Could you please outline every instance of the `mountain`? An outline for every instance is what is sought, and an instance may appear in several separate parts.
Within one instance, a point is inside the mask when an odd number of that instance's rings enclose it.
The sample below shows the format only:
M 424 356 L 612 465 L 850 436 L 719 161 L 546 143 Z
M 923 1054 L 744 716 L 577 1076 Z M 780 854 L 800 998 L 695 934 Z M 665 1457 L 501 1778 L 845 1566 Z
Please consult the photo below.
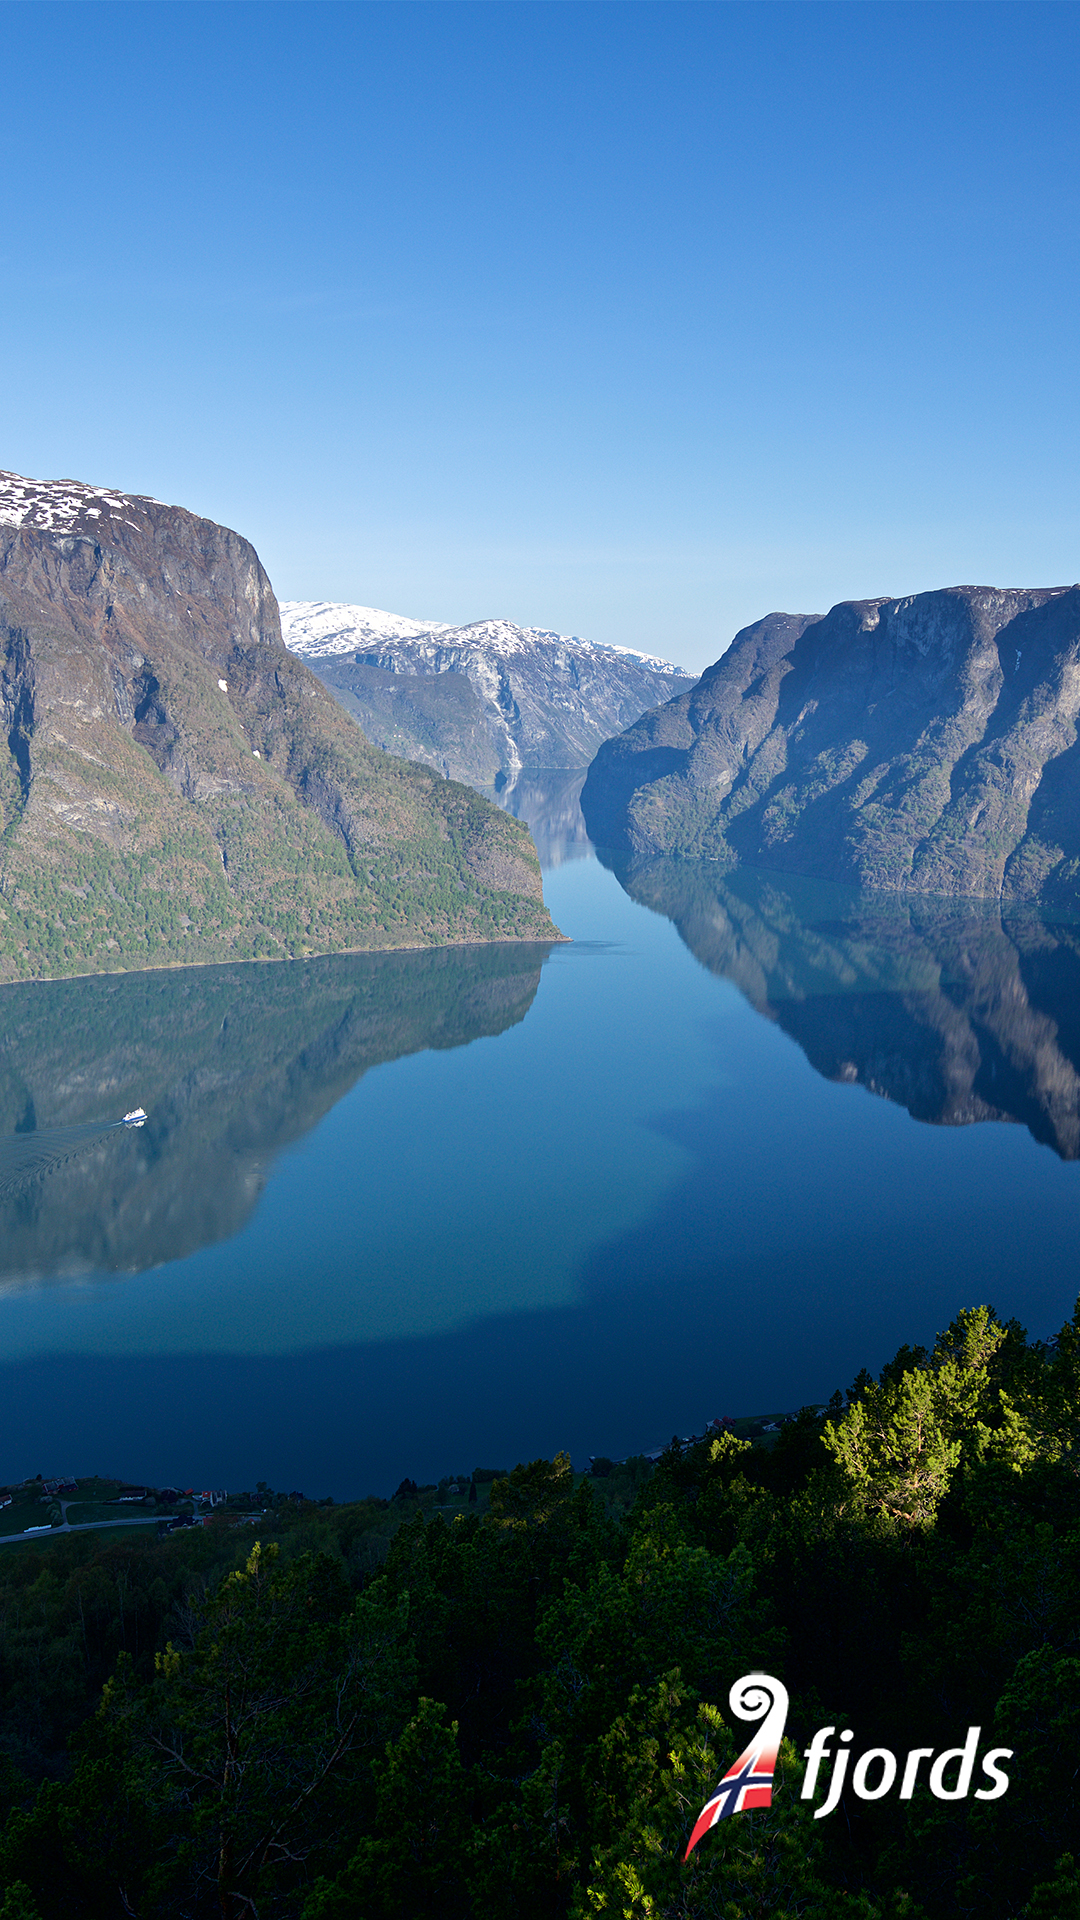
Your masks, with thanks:
M 582 807 L 592 840 L 614 849 L 697 857 L 832 878 L 867 888 L 1013 900 L 1075 901 L 1080 885 L 1080 587 L 1020 590 L 961 587 L 900 599 L 841 603 L 824 616 L 773 614 L 745 630 L 693 689 L 646 716 L 598 752 L 584 785 Z
M 446 630 L 446 623 L 411 618 L 376 609 L 339 603 L 282 601 L 280 605 L 283 637 L 289 648 L 308 660 L 352 654 L 367 647 L 378 648 L 388 641 L 424 637 Z
M 0 1051 L 0 1291 L 61 1273 L 137 1271 L 181 1257 L 239 1231 L 256 1206 L 276 1154 L 306 1134 L 370 1067 L 425 1048 L 447 1049 L 502 1032 L 525 1018 L 551 945 L 502 942 L 429 951 L 336 955 L 278 968 L 225 965 L 10 985 L 5 991 Z M 115 1123 L 137 1105 L 148 1110 L 144 1127 L 126 1128 Z
M 527 768 L 585 768 L 602 742 L 651 707 L 692 684 L 692 678 L 662 659 L 500 620 L 484 620 L 464 626 L 429 625 L 369 608 L 321 603 L 284 602 L 281 611 L 285 644 L 304 659 L 354 716 L 369 739 L 390 751 L 413 757 L 478 787 L 504 786 Z
M 672 920 L 686 944 L 704 967 L 736 984 L 752 1005 L 798 1042 L 814 1069 L 830 1080 L 859 1085 L 906 1108 L 918 1121 L 955 1126 L 990 1121 L 1019 1123 L 1066 1160 L 1080 1159 L 1080 926 L 1017 904 L 1003 913 L 998 903 L 882 893 L 861 893 L 826 882 L 721 868 L 717 863 L 605 855 L 631 898 Z
M 539 867 L 527 830 L 465 788 L 372 748 L 307 668 L 282 643 L 277 603 L 253 547 L 237 534 L 178 507 L 70 481 L 38 483 L 4 472 L 0 477 L 0 647 L 6 754 L 0 747 L 0 979 L 339 950 L 556 935 L 543 904 Z
M 357 723 L 366 738 L 383 751 L 436 768 L 442 774 L 486 792 L 507 783 L 507 756 L 487 703 L 464 674 L 456 671 L 424 676 L 398 672 L 351 657 L 347 660 L 317 658 L 310 662 L 314 673 Z

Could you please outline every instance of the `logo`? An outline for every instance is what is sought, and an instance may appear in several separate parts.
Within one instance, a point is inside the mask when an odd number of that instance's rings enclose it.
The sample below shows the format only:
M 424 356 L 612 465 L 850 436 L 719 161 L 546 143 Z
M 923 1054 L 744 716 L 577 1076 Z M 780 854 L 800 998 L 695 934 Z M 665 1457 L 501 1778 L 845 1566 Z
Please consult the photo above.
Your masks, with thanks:
M 777 1754 L 785 1726 L 789 1700 L 783 1684 L 766 1673 L 749 1673 L 735 1682 L 729 1693 L 729 1708 L 736 1719 L 750 1721 L 764 1716 L 753 1738 L 727 1772 L 695 1823 L 684 1857 L 688 1857 L 703 1835 L 721 1820 L 734 1813 L 770 1807 Z M 899 1799 L 910 1800 L 925 1761 L 927 1785 L 936 1799 L 950 1801 L 968 1797 L 978 1755 L 981 1728 L 969 1727 L 964 1745 L 935 1754 L 930 1747 L 912 1749 L 905 1757 L 902 1771 L 896 1755 L 886 1748 L 872 1748 L 860 1753 L 851 1771 L 851 1786 L 857 1798 L 878 1801 L 891 1791 L 900 1776 Z M 833 1762 L 824 1803 L 813 1811 L 815 1821 L 833 1812 L 840 1800 L 851 1756 L 852 1729 L 841 1730 L 835 1752 L 829 1749 L 837 1730 L 831 1726 L 818 1729 L 804 1752 L 808 1763 L 800 1795 L 803 1800 L 813 1800 L 823 1763 Z M 991 1785 L 975 1788 L 975 1798 L 986 1801 L 998 1799 L 1007 1791 L 1010 1780 L 999 1763 L 1012 1757 L 1013 1749 L 993 1748 L 982 1757 L 981 1771 Z M 955 1766 L 955 1779 L 950 1783 L 949 1772 Z
M 738 1720 L 751 1721 L 765 1714 L 755 1736 L 726 1773 L 717 1790 L 699 1815 L 684 1856 L 685 1860 L 706 1831 L 734 1812 L 771 1807 L 773 1774 L 787 1716 L 788 1694 L 782 1683 L 765 1673 L 751 1673 L 734 1682 L 729 1694 L 729 1709 Z

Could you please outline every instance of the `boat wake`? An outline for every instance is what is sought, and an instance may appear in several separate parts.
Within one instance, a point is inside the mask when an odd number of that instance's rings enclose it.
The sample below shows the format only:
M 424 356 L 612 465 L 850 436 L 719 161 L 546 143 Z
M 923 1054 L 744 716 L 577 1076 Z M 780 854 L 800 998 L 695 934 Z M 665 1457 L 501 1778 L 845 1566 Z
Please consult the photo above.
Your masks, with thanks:
M 144 1125 L 147 1117 L 143 1109 L 137 1108 L 118 1121 L 103 1123 L 90 1123 L 62 1128 L 40 1129 L 25 1133 L 0 1137 L 0 1194 L 8 1191 L 52 1171 L 90 1149 L 116 1131 Z

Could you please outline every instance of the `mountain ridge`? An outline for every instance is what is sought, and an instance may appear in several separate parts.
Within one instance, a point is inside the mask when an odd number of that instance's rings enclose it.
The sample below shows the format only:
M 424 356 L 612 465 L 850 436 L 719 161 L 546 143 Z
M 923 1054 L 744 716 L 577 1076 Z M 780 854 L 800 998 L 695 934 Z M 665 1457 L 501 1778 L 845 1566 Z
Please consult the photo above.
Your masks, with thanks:
M 305 659 L 358 651 L 358 636 L 377 643 L 382 640 L 433 640 L 450 645 L 473 639 L 503 653 L 527 652 L 530 643 L 547 643 L 635 661 L 662 673 L 691 681 L 694 677 L 662 657 L 612 643 L 599 643 L 547 629 L 522 626 L 504 617 L 484 617 L 465 623 L 424 621 L 373 608 L 346 603 L 283 601 L 279 602 L 285 645 Z
M 499 619 L 484 619 L 460 626 L 421 623 L 376 609 L 332 603 L 284 602 L 281 627 L 287 646 L 310 664 L 321 680 L 354 716 L 369 739 L 388 750 L 408 755 L 483 789 L 514 782 L 524 768 L 585 769 L 600 744 L 651 705 L 692 684 L 692 677 L 657 657 Z
M 1004 899 L 1074 898 L 1080 890 L 1080 587 L 1017 589 L 960 587 L 904 597 L 840 603 L 824 616 L 772 614 L 743 631 L 692 689 L 650 713 L 598 751 L 585 782 L 581 805 L 594 842 L 639 855 L 666 853 L 815 875 L 866 888 Z

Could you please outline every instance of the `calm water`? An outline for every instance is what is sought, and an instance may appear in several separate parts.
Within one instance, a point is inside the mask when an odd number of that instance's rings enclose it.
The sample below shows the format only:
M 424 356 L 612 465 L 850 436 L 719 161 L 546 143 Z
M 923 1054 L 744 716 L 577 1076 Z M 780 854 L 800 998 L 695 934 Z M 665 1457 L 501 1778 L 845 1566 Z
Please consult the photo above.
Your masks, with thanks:
M 567 784 L 525 796 L 546 861 L 548 903 L 573 944 L 205 970 L 3 990 L 0 1107 L 0 1476 L 100 1471 L 181 1484 L 271 1485 L 344 1496 L 568 1449 L 575 1459 L 654 1447 L 722 1412 L 778 1412 L 828 1395 L 908 1340 L 929 1342 L 961 1307 L 985 1300 L 1047 1334 L 1070 1314 L 1080 1285 L 1080 930 L 932 906 L 905 907 L 778 880 L 656 863 L 613 870 L 590 853 Z M 141 1131 L 110 1124 L 139 1103 L 151 1116 Z

